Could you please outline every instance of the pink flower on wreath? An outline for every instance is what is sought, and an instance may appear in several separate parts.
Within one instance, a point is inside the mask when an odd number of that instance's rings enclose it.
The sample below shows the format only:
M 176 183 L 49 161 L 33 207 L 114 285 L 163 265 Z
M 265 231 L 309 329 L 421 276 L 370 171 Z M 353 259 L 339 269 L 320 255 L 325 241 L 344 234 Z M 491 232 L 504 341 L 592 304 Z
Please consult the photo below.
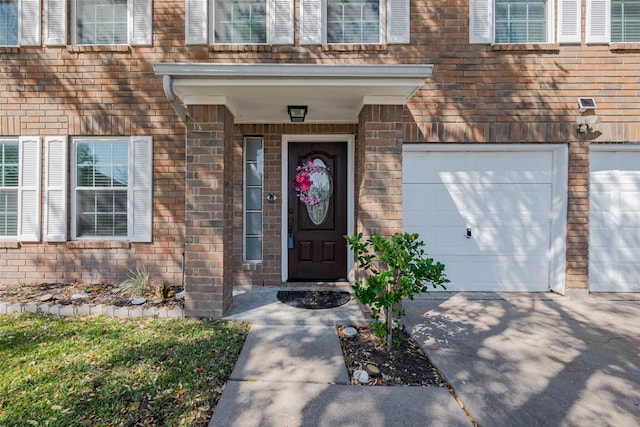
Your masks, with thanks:
M 327 167 L 323 165 L 315 165 L 314 159 L 311 159 L 296 168 L 297 172 L 294 181 L 294 188 L 300 201 L 306 205 L 316 205 L 321 201 L 317 196 L 309 194 L 313 185 L 313 181 L 310 174 L 322 171 L 328 171 Z

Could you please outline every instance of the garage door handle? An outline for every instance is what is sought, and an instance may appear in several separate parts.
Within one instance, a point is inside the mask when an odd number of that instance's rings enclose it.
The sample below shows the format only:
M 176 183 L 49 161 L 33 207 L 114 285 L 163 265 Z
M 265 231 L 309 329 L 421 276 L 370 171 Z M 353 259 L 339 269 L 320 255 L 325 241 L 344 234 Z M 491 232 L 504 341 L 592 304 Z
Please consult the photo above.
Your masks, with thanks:
M 471 228 L 468 227 L 466 230 L 466 236 L 467 238 L 471 238 L 472 237 L 472 233 Z

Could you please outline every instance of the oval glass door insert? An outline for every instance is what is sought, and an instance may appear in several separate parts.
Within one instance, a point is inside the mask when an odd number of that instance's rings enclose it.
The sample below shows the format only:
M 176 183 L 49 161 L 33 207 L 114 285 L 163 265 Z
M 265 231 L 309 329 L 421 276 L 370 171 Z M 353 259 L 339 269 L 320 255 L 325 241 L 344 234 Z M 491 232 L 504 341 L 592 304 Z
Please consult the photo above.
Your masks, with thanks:
M 333 180 L 327 166 L 321 159 L 316 158 L 309 161 L 313 165 L 310 169 L 309 176 L 311 183 L 309 187 L 308 198 L 306 203 L 309 219 L 316 225 L 322 224 L 327 217 L 329 211 L 329 207 L 333 193 Z

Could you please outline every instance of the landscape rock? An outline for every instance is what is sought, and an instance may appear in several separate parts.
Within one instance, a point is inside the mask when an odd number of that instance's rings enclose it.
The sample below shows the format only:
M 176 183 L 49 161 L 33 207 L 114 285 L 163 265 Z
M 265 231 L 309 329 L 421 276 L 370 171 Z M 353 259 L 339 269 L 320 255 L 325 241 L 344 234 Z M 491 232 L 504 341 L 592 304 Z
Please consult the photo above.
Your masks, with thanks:
M 130 301 L 132 305 L 141 305 L 145 303 L 146 301 L 146 299 L 144 298 L 134 298 Z
M 72 300 L 87 299 L 89 296 L 89 294 L 85 292 L 80 292 L 72 294 L 71 299 Z

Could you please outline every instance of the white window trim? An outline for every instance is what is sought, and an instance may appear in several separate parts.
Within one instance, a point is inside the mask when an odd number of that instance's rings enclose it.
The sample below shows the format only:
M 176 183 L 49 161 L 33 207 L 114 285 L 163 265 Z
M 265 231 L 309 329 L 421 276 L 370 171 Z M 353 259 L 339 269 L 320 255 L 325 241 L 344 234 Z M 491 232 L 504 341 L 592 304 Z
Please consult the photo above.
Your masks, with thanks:
M 17 204 L 18 208 L 16 213 L 17 217 L 18 227 L 17 225 L 16 235 L 4 236 L 0 235 L 0 241 L 15 241 L 18 239 L 18 235 L 20 227 L 20 214 L 19 203 Z M 19 147 L 19 137 L 12 138 L 8 137 L 9 138 L 0 138 L 0 143 L 15 143 Z M 15 188 L 16 192 L 19 192 L 20 182 L 18 182 L 18 186 Z M 18 157 L 18 166 L 20 169 L 20 157 Z
M 153 38 L 153 5 L 152 0 L 127 0 L 127 42 L 115 45 L 132 46 L 151 46 Z M 71 29 L 71 41 L 73 45 L 94 46 L 111 45 L 113 44 L 90 44 L 78 42 L 78 23 L 77 4 L 79 0 L 71 0 L 72 4 Z M 66 38 L 66 34 L 61 35 L 59 30 L 54 38 L 53 36 L 50 44 L 54 45 L 59 44 Z M 66 33 L 66 28 L 64 28 L 64 32 Z M 46 19 L 50 19 L 48 15 Z M 134 25 L 138 25 L 137 29 Z
M 505 45 L 545 44 L 554 44 L 556 39 L 554 30 L 556 26 L 555 4 L 555 0 L 547 0 L 547 26 L 546 30 L 547 36 L 547 40 L 543 42 L 507 43 L 495 43 L 495 0 L 470 0 L 469 17 L 469 44 L 476 44 Z M 483 28 L 480 24 L 481 20 L 487 23 L 488 28 Z
M 153 187 L 152 180 L 152 155 L 153 149 L 151 137 L 143 137 L 134 136 L 130 137 L 82 137 L 72 138 L 71 181 L 70 189 L 71 193 L 71 239 L 75 241 L 117 241 L 148 242 L 152 241 L 152 191 Z M 127 205 L 127 236 L 98 236 L 78 237 L 77 232 L 76 215 L 77 149 L 78 143 L 89 143 L 92 142 L 128 142 L 128 166 Z M 142 151 L 142 159 L 134 159 L 135 150 L 134 145 L 138 142 L 148 143 L 147 152 Z M 144 174 L 134 170 L 136 163 L 144 165 L 148 167 Z M 136 176 L 143 176 L 142 183 L 136 182 Z
M 322 7 L 321 11 L 322 17 L 322 44 L 338 45 L 342 45 L 346 44 L 351 45 L 371 45 L 386 44 L 387 40 L 387 8 L 390 3 L 388 0 L 378 0 L 379 14 L 379 42 L 359 43 L 346 43 L 342 42 L 336 43 L 328 43 L 328 0 L 322 0 Z
M 242 234 L 243 238 L 242 244 L 243 252 L 243 263 L 252 264 L 262 263 L 264 260 L 264 184 L 264 137 L 245 137 L 243 141 L 243 220 L 242 222 L 243 226 Z M 247 234 L 246 230 L 247 220 L 247 213 L 248 213 L 246 200 L 247 192 L 247 187 L 246 170 L 247 166 L 246 151 L 246 143 L 248 138 L 260 138 L 262 142 L 263 157 L 262 162 L 262 167 L 263 173 L 261 185 L 262 201 L 262 207 L 261 214 L 262 218 L 261 247 L 261 259 L 256 259 L 248 260 L 246 252 L 247 248 Z

